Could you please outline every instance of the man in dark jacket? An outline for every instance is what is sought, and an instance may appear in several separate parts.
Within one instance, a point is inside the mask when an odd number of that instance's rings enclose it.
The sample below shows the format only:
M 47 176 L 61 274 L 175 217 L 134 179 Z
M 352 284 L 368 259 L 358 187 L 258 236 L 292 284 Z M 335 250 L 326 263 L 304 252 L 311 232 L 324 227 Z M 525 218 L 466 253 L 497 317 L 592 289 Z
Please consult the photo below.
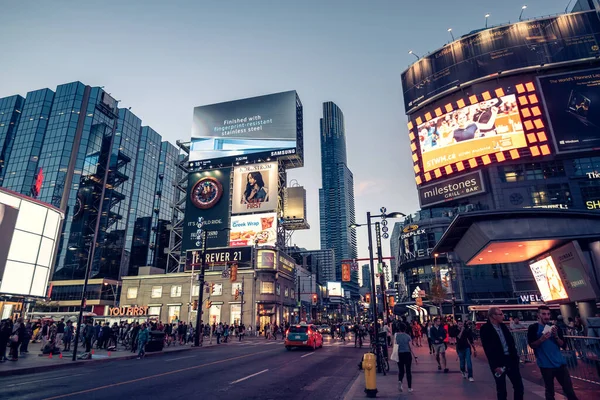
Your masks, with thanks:
M 433 343 L 433 346 L 438 364 L 438 370 L 444 369 L 444 373 L 448 373 L 445 354 L 446 348 L 444 342 L 447 336 L 447 333 L 445 329 L 441 324 L 441 321 L 439 317 L 435 317 L 434 320 L 434 326 L 431 327 L 430 332 L 430 337 Z
M 498 400 L 507 400 L 506 379 L 507 375 L 513 384 L 514 400 L 522 400 L 524 395 L 524 388 L 521 375 L 519 369 L 519 359 L 514 340 L 508 328 L 503 322 L 504 316 L 501 310 L 496 307 L 491 307 L 488 313 L 488 322 L 481 327 L 480 331 L 481 341 L 492 372 L 495 378 Z

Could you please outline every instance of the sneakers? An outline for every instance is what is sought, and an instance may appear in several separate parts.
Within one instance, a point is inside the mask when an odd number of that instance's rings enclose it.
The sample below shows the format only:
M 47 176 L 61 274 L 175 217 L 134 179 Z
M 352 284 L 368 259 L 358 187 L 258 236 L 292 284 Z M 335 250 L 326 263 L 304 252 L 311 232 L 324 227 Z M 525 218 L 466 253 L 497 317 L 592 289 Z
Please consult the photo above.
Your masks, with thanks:
M 448 373 L 449 371 L 448 367 L 447 369 L 446 367 L 444 370 L 444 373 Z
M 442 369 L 440 364 L 439 366 L 438 364 L 438 370 L 441 370 Z
M 412 393 L 413 391 L 413 389 L 412 388 L 408 388 L 408 392 Z
M 403 385 L 401 381 L 399 381 L 398 384 L 398 388 L 400 392 L 403 392 Z
M 474 378 L 473 377 L 469 377 L 468 379 L 470 382 L 474 382 Z
M 463 379 L 467 379 L 467 375 L 466 372 L 461 372 L 463 377 Z

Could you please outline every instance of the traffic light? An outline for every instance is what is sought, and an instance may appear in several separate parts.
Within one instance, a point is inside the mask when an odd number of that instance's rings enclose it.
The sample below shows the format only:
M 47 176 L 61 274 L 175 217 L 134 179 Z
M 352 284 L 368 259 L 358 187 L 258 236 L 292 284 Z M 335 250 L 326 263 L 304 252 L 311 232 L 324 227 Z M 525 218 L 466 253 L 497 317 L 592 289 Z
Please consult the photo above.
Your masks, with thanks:
M 239 289 L 236 289 L 235 292 L 234 299 L 237 300 L 238 300 L 239 294 Z
M 230 269 L 230 282 L 236 282 L 237 280 L 237 276 L 238 266 L 237 264 L 233 264 Z
M 207 301 L 206 304 L 206 309 L 210 309 L 212 305 L 212 301 Z
M 196 311 L 198 308 L 198 300 L 194 300 L 192 306 L 192 310 Z
M 318 298 L 317 294 L 313 294 L 312 297 L 312 304 L 315 305 L 317 304 Z

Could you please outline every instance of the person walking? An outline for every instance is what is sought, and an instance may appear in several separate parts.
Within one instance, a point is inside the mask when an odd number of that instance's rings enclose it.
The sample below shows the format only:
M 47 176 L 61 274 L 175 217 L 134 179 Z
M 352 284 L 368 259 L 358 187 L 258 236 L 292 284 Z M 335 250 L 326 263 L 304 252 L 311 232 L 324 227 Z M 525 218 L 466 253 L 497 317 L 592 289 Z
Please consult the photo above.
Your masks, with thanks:
M 555 400 L 554 379 L 556 379 L 563 388 L 564 393 L 568 400 L 578 400 L 574 391 L 572 382 L 566 364 L 566 360 L 561 352 L 566 346 L 562 331 L 556 326 L 550 325 L 550 310 L 548 306 L 540 306 L 538 309 L 538 322 L 529 326 L 527 334 L 528 344 L 534 351 L 537 363 L 542 375 L 545 387 L 545 396 L 546 400 Z
M 425 332 L 428 344 L 430 355 L 434 353 L 433 342 L 431 339 L 431 335 L 430 334 L 432 325 L 431 322 L 432 321 L 428 321 L 425 328 Z
M 24 355 L 28 353 L 28 346 L 33 336 L 33 328 L 31 322 L 28 320 L 25 325 L 25 328 L 24 337 L 21 343 L 20 348 L 20 355 Z
M 88 320 L 85 327 L 84 331 L 85 345 L 85 350 L 86 354 L 91 352 L 92 343 L 96 334 L 96 330 L 95 326 L 93 326 L 92 320 Z
M 435 352 L 436 360 L 438 364 L 438 370 L 442 370 L 442 366 L 445 374 L 449 372 L 447 366 L 445 353 L 446 347 L 444 342 L 447 336 L 447 332 L 441 324 L 440 318 L 437 316 L 434 320 L 434 326 L 431 327 L 430 331 L 431 339 L 433 342 L 433 347 Z
M 64 346 L 64 351 L 70 351 L 71 342 L 73 338 L 73 333 L 74 331 L 72 321 L 68 320 L 65 327 L 65 330 L 63 338 Z
M 395 342 L 398 346 L 398 362 L 397 362 L 399 371 L 398 374 L 398 388 L 400 392 L 403 392 L 403 381 L 405 373 L 408 387 L 408 392 L 412 392 L 412 375 L 411 366 L 413 357 L 417 363 L 418 358 L 414 355 L 411 344 L 411 336 L 406 332 L 410 332 L 412 329 L 410 326 L 400 322 L 399 327 L 399 332 L 395 334 Z
M 19 351 L 19 347 L 25 335 L 25 326 L 23 322 L 23 318 L 18 318 L 17 322 L 13 325 L 11 335 L 9 339 L 10 343 L 10 356 L 9 361 L 18 361 Z
M 474 344 L 473 334 L 470 328 L 464 325 L 464 323 L 461 319 L 456 325 L 458 332 L 456 336 L 456 350 L 458 354 L 460 362 L 460 368 L 463 378 L 467 379 L 471 382 L 474 382 L 471 355 L 471 349 L 473 354 L 476 358 L 477 353 Z
M 494 375 L 496 386 L 498 400 L 507 400 L 506 379 L 507 375 L 512 382 L 514 393 L 514 400 L 523 400 L 524 392 L 524 387 L 519 368 L 519 359 L 516 347 L 515 342 L 508 328 L 503 322 L 504 318 L 504 313 L 497 307 L 491 307 L 488 312 L 488 322 L 485 323 L 480 330 L 481 342 L 491 370 Z
M 147 343 L 149 339 L 149 331 L 148 331 L 146 323 L 143 323 L 140 328 L 137 338 L 138 346 L 138 359 L 142 359 L 145 355 L 145 346 Z

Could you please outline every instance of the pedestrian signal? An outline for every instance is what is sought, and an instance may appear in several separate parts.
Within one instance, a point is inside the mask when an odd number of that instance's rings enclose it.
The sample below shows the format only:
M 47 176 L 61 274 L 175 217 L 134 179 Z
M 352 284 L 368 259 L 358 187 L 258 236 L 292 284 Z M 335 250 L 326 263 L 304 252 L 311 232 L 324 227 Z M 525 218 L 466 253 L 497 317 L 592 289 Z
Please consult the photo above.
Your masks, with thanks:
M 312 297 L 312 304 L 315 305 L 317 304 L 318 298 L 317 294 L 313 294 Z

